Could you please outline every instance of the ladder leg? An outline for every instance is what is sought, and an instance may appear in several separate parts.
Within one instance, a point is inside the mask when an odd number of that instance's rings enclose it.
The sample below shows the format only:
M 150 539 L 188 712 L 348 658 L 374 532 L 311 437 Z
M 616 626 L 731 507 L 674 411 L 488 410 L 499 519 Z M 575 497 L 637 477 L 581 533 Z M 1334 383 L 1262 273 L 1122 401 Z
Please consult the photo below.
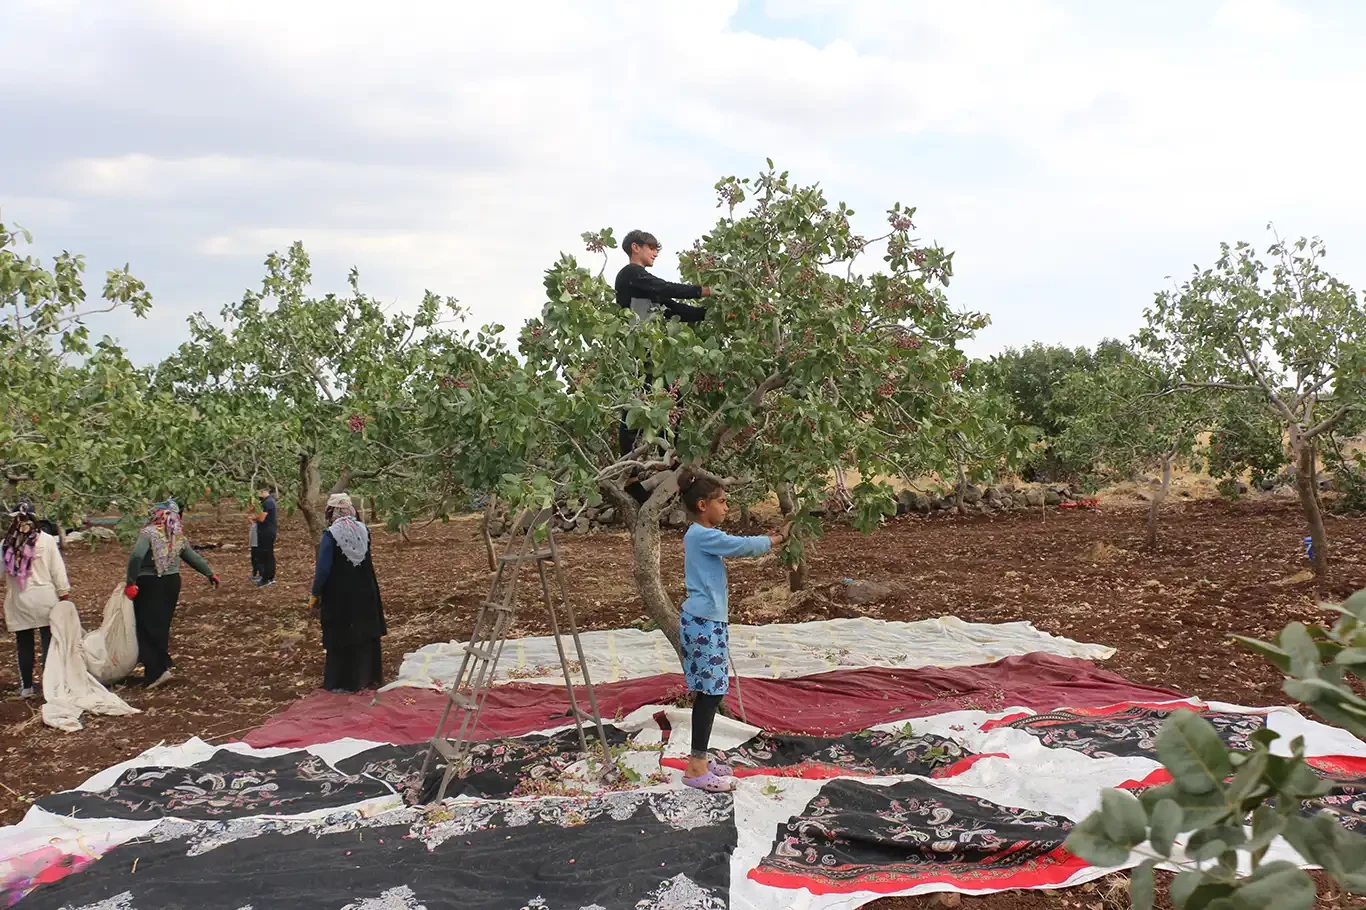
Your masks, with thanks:
M 552 633 L 560 660 L 571 714 L 578 734 L 582 752 L 587 753 L 588 747 L 574 689 L 574 685 L 568 665 L 569 661 L 565 651 L 561 637 L 554 601 L 552 597 L 544 562 L 538 562 L 538 570 L 544 598 L 549 617 Z M 584 669 L 582 659 L 579 668 Z M 606 739 L 602 740 L 605 749 Z
M 565 608 L 567 620 L 584 680 L 586 693 L 589 700 L 591 714 L 596 724 L 599 740 L 603 747 L 604 759 L 606 763 L 615 767 L 616 763 L 611 754 L 594 687 L 591 678 L 586 657 L 582 645 L 572 604 L 568 597 L 568 591 L 563 567 L 553 533 L 548 542 L 551 558 L 554 564 L 560 598 Z

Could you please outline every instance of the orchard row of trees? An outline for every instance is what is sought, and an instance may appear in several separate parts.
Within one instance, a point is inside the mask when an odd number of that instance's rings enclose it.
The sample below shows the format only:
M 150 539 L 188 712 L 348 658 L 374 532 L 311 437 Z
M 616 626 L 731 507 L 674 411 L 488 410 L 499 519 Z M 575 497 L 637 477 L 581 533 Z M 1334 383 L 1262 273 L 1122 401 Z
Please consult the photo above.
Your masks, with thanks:
M 633 540 L 637 580 L 647 611 L 672 634 L 675 614 L 659 576 L 660 521 L 675 502 L 679 472 L 687 467 L 726 478 L 742 503 L 776 494 L 797 528 L 785 555 L 797 587 L 822 514 L 838 508 L 866 531 L 896 511 L 895 482 L 946 489 L 1029 467 L 1041 475 L 1162 470 L 1201 449 L 1221 474 L 1275 470 L 1283 453 L 1293 461 L 1321 572 L 1328 562 L 1315 475 L 1321 457 L 1358 424 L 1364 311 L 1356 293 L 1324 272 L 1319 242 L 1274 243 L 1265 262 L 1247 245 L 1223 249 L 1216 264 L 1156 299 L 1143 330 L 1127 343 L 1106 343 L 1094 352 L 1033 348 L 986 362 L 970 362 L 961 348 L 989 319 L 948 305 L 953 254 L 916 238 L 914 209 L 897 204 L 869 218 L 768 166 L 758 177 L 718 181 L 719 221 L 680 258 L 684 278 L 714 288 L 703 323 L 632 322 L 617 308 L 607 274 L 616 244 L 610 229 L 585 234 L 586 260 L 565 254 L 546 271 L 544 309 L 508 344 L 503 325 L 471 329 L 457 300 L 429 292 L 412 313 L 387 308 L 364 293 L 353 270 L 346 294 L 316 295 L 303 246 L 268 256 L 263 284 L 211 318 L 193 316 L 188 341 L 154 368 L 135 367 L 114 338 L 90 339 L 88 316 L 119 307 L 146 318 L 152 298 L 126 268 L 109 274 L 100 303 L 87 302 L 81 258 L 62 253 L 49 268 L 23 252 L 24 233 L 0 226 L 0 377 L 6 390 L 0 447 L 6 502 L 22 490 L 62 520 L 113 510 L 134 517 L 147 501 L 172 493 L 189 502 L 239 497 L 260 485 L 281 489 L 317 537 L 322 489 L 355 488 L 394 529 L 460 512 L 487 496 L 513 505 L 554 503 L 568 513 L 606 502 L 623 515 Z M 635 452 L 617 451 L 617 425 L 622 420 L 641 437 Z
M 1359 294 L 1324 270 L 1324 244 L 1315 238 L 1288 242 L 1276 238 L 1262 258 L 1250 244 L 1224 245 L 1215 264 L 1157 296 L 1141 330 L 1127 342 L 1105 341 L 1093 351 L 1036 345 L 992 359 L 986 382 L 1010 398 L 1040 438 L 1025 470 L 1044 479 L 1081 476 L 1095 481 L 1158 471 L 1162 479 L 1151 500 L 1147 537 L 1153 542 L 1175 462 L 1202 465 L 1228 491 L 1235 491 L 1245 475 L 1256 485 L 1273 486 L 1282 477 L 1293 483 L 1313 542 L 1314 570 L 1327 574 L 1329 547 L 1323 520 L 1320 467 L 1327 465 L 1347 504 L 1361 507 L 1363 458 L 1347 444 L 1363 431 L 1366 402 L 1361 391 L 1366 372 L 1366 313 Z

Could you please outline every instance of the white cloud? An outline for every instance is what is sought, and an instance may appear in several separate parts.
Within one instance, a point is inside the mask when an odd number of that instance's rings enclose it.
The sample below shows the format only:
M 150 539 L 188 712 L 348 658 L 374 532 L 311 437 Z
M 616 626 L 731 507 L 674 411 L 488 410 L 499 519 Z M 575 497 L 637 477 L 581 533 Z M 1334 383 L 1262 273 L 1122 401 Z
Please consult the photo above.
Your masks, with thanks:
M 1351 114 L 1366 87 L 1366 64 L 1348 50 L 1366 37 L 1269 0 L 1196 8 L 1158 35 L 1132 36 L 1137 8 L 1034 0 L 767 0 L 766 13 L 789 31 L 805 22 L 815 38 L 767 37 L 734 27 L 735 0 L 659 6 L 634 2 L 481 4 L 246 1 L 228 4 L 148 0 L 85 5 L 18 0 L 0 37 L 0 98 L 26 136 L 0 150 L 0 201 L 7 217 L 32 223 L 41 241 L 132 261 L 170 313 L 217 304 L 258 280 L 261 257 L 297 238 L 309 245 L 320 283 L 335 287 L 354 263 L 367 287 L 384 298 L 415 301 L 424 286 L 462 298 L 479 317 L 512 323 L 540 309 L 541 271 L 586 228 L 647 226 L 678 251 L 715 219 L 711 185 L 722 173 L 754 171 L 766 155 L 874 218 L 893 199 L 918 205 L 924 234 L 960 251 L 953 299 L 997 317 L 982 349 L 1040 338 L 1077 343 L 1129 332 L 1162 276 L 1208 259 L 1220 239 L 1260 239 L 1259 226 L 1272 218 L 1290 233 L 1325 233 L 1334 251 L 1363 248 L 1366 180 L 1355 160 L 1366 130 Z M 1366 262 L 1346 257 L 1333 263 L 1350 279 Z M 146 339 L 143 356 L 156 356 L 174 339 Z M 1296 33 L 1295 42 L 1265 42 L 1258 32 Z
M 1306 24 L 1306 18 L 1302 11 L 1281 0 L 1223 0 L 1216 13 L 1214 19 L 1218 25 L 1271 38 L 1285 39 L 1292 36 Z

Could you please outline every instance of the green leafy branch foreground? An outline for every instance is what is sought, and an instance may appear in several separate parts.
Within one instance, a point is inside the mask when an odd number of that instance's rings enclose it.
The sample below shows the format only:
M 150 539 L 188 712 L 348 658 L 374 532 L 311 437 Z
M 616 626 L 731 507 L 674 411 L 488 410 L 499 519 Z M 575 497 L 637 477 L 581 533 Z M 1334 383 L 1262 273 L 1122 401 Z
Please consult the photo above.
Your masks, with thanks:
M 1229 751 L 1210 723 L 1191 711 L 1179 711 L 1166 721 L 1157 739 L 1158 757 L 1173 780 L 1136 797 L 1127 791 L 1106 790 L 1099 809 L 1074 828 L 1065 847 L 1096 866 L 1123 866 L 1140 856 L 1143 861 L 1132 871 L 1131 903 L 1138 910 L 1152 907 L 1155 899 L 1155 868 L 1159 865 L 1180 869 L 1169 888 L 1173 905 L 1184 910 L 1310 910 L 1317 898 L 1314 880 L 1291 861 L 1264 861 L 1273 841 L 1280 836 L 1307 861 L 1319 866 L 1347 891 L 1366 892 L 1366 837 L 1345 830 L 1327 810 L 1311 816 L 1303 811 L 1303 803 L 1331 789 L 1305 760 L 1302 736 L 1291 740 L 1287 756 L 1271 752 L 1280 735 L 1265 728 L 1252 736 L 1252 752 Z M 1291 622 L 1272 643 L 1234 636 L 1241 644 L 1267 657 L 1288 676 L 1283 691 L 1327 721 L 1360 737 L 1366 734 L 1366 701 L 1351 690 L 1348 677 L 1366 678 L 1366 590 L 1338 605 L 1324 605 L 1341 616 L 1331 629 Z

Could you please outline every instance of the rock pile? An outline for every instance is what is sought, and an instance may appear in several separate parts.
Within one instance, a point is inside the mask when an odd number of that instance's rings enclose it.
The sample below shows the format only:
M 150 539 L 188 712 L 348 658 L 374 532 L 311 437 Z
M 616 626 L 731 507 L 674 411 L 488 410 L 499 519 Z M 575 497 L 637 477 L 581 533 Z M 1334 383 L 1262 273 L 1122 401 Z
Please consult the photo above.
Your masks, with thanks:
M 1033 508 L 1055 507 L 1065 502 L 1079 501 L 1087 497 L 1079 486 L 1062 484 L 1018 488 L 1011 484 L 981 487 L 967 483 L 962 489 L 962 498 L 965 510 L 970 513 L 988 514 Z M 956 490 L 951 490 L 941 496 L 908 490 L 900 494 L 898 500 L 898 514 L 919 514 L 926 515 L 957 510 Z

